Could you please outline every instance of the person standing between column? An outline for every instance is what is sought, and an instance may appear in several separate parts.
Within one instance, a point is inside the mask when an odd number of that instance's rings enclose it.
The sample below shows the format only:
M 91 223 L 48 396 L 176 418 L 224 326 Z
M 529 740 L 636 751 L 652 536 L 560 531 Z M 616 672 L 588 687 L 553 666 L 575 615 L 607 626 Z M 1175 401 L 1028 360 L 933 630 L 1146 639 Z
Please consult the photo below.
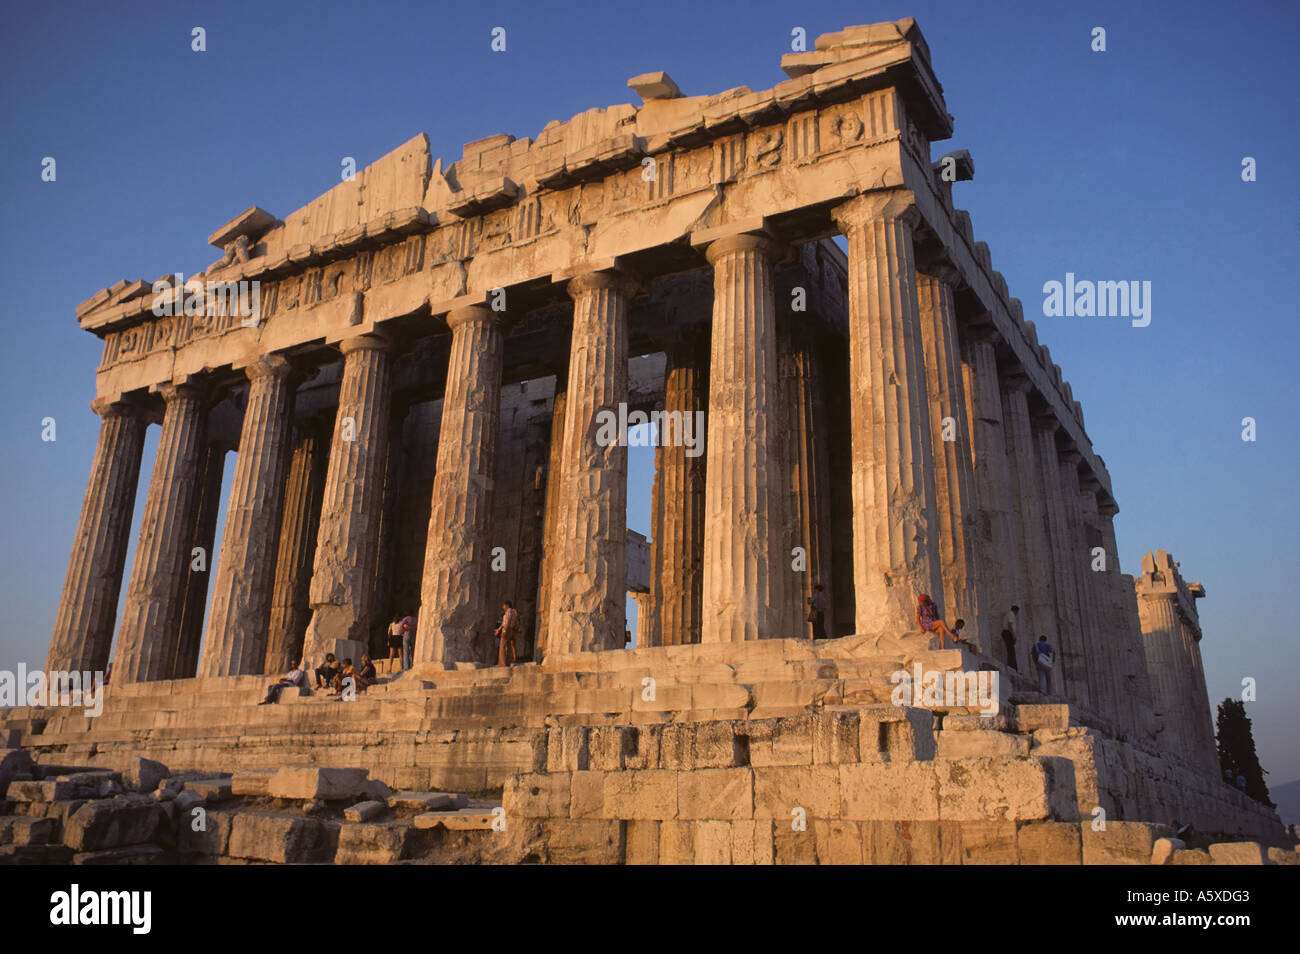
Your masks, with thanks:
M 826 639 L 825 624 L 826 600 L 823 584 L 816 584 L 813 589 L 813 594 L 806 599 L 809 609 L 807 618 L 812 630 L 811 639 Z
M 417 622 L 414 616 L 409 615 L 401 620 L 402 632 L 403 661 L 402 663 L 403 669 L 409 669 L 413 666 L 414 650 Z
M 387 629 L 388 669 L 391 675 L 395 668 L 394 661 L 401 662 L 401 655 L 404 650 L 404 640 L 405 632 L 401 616 L 397 613 Z
M 498 666 L 512 666 L 516 660 L 516 637 L 520 628 L 518 612 L 514 609 L 511 601 L 507 600 L 502 603 L 503 614 L 501 621 L 495 632 L 499 639 L 498 654 Z
M 1004 644 L 1007 664 L 1014 670 L 1018 671 L 1015 648 L 1016 628 L 1020 607 L 1013 604 L 1003 620 L 1001 636 Z
M 1052 672 L 1054 665 L 1055 652 L 1053 648 L 1048 642 L 1046 636 L 1042 635 L 1031 651 L 1031 656 L 1037 670 L 1039 692 L 1048 695 L 1053 694 L 1052 677 Z

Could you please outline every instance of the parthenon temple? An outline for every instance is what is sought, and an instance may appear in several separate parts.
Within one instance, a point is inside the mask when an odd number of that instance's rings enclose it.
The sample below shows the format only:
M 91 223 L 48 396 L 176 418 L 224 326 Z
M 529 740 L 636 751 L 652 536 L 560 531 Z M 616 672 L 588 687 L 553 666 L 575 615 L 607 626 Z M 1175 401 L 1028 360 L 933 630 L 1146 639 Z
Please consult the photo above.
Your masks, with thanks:
M 797 798 L 835 825 L 909 821 L 957 825 L 967 861 L 1087 854 L 1094 805 L 1136 825 L 1195 820 L 1208 832 L 1272 833 L 1277 817 L 1216 779 L 1201 662 L 1144 638 L 1135 591 L 1150 601 L 1153 563 L 1137 582 L 1120 571 L 1112 482 L 1068 382 L 954 197 L 975 174 L 969 154 L 935 148 L 954 133 L 924 37 L 911 20 L 846 28 L 780 60 L 788 79 L 767 90 L 688 96 L 662 71 L 627 81 L 639 102 L 589 110 L 526 139 L 491 135 L 445 166 L 420 134 L 284 219 L 254 205 L 210 236 L 221 256 L 200 274 L 118 282 L 77 307 L 79 325 L 105 342 L 92 408 L 103 419 L 46 664 L 53 671 L 113 670 L 104 714 L 95 720 L 47 710 L 23 741 L 102 759 L 130 747 L 179 767 L 261 772 L 287 763 L 361 766 L 393 787 L 504 788 L 505 811 L 540 824 L 547 849 L 516 847 L 518 857 L 643 861 L 835 859 L 879 860 L 868 832 L 795 844 L 781 828 Z M 396 615 L 416 617 L 415 663 L 347 705 L 317 706 L 311 693 L 257 710 L 270 674 L 373 650 Z M 890 705 L 889 671 L 912 667 L 1000 675 L 1002 711 L 991 719 L 951 703 L 940 713 Z M 601 426 L 659 414 L 648 542 L 628 529 L 628 439 Z M 970 642 L 954 649 L 920 631 L 914 614 L 924 592 Z M 498 667 L 494 629 L 507 599 L 523 621 L 516 667 Z M 1058 650 L 1053 696 L 1036 692 L 1028 650 L 1040 634 Z M 134 514 L 148 427 L 161 424 L 141 516 Z M 808 599 L 823 586 L 827 639 L 809 640 Z M 1020 607 L 1012 659 L 1000 635 L 1012 605 Z M 638 602 L 635 644 L 626 645 L 628 593 Z M 1196 636 L 1192 586 L 1176 588 Z M 1175 751 L 1161 752 L 1161 732 L 1189 734 Z M 706 423 L 696 448 L 680 438 L 696 419 Z M 1197 716 L 1166 731 L 1160 712 Z

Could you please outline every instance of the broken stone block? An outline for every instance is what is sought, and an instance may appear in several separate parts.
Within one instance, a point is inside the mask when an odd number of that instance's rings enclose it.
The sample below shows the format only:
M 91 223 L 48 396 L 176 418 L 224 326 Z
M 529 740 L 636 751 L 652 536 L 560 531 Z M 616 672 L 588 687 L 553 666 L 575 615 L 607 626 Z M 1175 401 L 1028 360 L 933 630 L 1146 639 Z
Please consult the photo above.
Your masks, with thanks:
M 340 830 L 338 845 L 334 860 L 336 864 L 390 864 L 401 859 L 406 849 L 410 829 L 404 825 L 359 824 L 345 826 Z M 366 804 L 375 805 L 383 809 L 382 803 L 372 802 Z
M 46 817 L 19 817 L 6 820 L 0 831 L 0 843 L 10 843 L 16 845 L 41 845 L 50 843 L 57 834 L 59 822 L 55 819 Z
M 468 798 L 462 794 L 437 792 L 413 792 L 407 791 L 391 794 L 386 801 L 388 806 L 395 809 L 415 809 L 421 811 L 433 811 L 463 808 L 468 806 Z
M 205 799 L 197 793 L 186 788 L 179 793 L 174 800 L 178 815 L 188 815 L 195 806 L 205 805 Z
M 177 849 L 180 853 L 216 857 L 225 856 L 228 848 L 233 816 L 227 811 L 204 811 L 195 814 L 192 807 L 185 815 L 179 815 L 176 828 L 177 840 Z
M 146 843 L 154 840 L 164 822 L 164 813 L 158 802 L 151 796 L 142 793 L 121 795 L 112 798 L 86 802 L 68 819 L 63 836 L 64 844 L 75 851 L 82 852 Z
M 33 768 L 33 761 L 29 753 L 22 749 L 0 749 L 0 797 L 5 797 L 10 781 L 19 776 L 31 776 Z
M 267 792 L 271 797 L 289 799 L 311 799 L 330 800 L 356 798 L 361 795 L 369 770 L 361 768 L 285 767 L 280 769 L 271 777 Z
M 350 822 L 365 822 L 383 813 L 386 807 L 384 802 L 371 800 L 358 803 L 344 810 L 344 818 Z
M 1174 851 L 1169 864 L 1176 865 L 1207 865 L 1211 864 L 1210 857 L 1207 851 L 1193 849 L 1179 850 Z
M 1174 853 L 1187 847 L 1181 839 L 1173 838 L 1159 838 L 1154 841 L 1151 865 L 1162 865 L 1171 864 Z
M 1269 847 L 1267 850 L 1267 857 L 1270 863 L 1280 865 L 1300 865 L 1300 855 L 1294 850 L 1277 847 Z
M 271 770 L 236 771 L 228 781 L 230 794 L 240 796 L 269 796 L 270 783 L 276 772 Z M 197 783 L 193 783 L 196 791 L 202 792 Z
M 195 793 L 207 802 L 218 802 L 230 798 L 233 793 L 232 778 L 213 778 L 186 782 L 186 791 Z M 265 783 L 261 783 L 263 791 L 255 793 L 241 791 L 239 794 L 265 794 Z M 271 773 L 267 772 L 265 776 L 268 781 Z
M 136 756 L 124 755 L 115 758 L 112 763 L 112 768 L 118 772 L 127 788 L 136 792 L 152 792 L 157 788 L 160 781 L 170 775 L 169 769 L 161 762 Z
M 450 830 L 491 830 L 493 821 L 496 816 L 491 810 L 473 809 L 463 809 L 449 812 L 429 812 L 416 815 L 413 820 L 414 828 L 425 830 L 440 827 Z
M 1066 729 L 1069 725 L 1069 706 L 1064 704 L 1022 704 L 1017 707 L 1016 721 L 1018 730 L 1023 733 L 1028 733 L 1041 729 Z
M 239 812 L 232 816 L 227 853 L 232 857 L 283 863 L 295 863 L 317 860 L 328 846 L 322 823 L 314 819 L 260 812 Z
M 1209 848 L 1209 854 L 1212 864 L 1219 865 L 1264 865 L 1267 860 L 1262 844 L 1256 842 L 1212 843 Z

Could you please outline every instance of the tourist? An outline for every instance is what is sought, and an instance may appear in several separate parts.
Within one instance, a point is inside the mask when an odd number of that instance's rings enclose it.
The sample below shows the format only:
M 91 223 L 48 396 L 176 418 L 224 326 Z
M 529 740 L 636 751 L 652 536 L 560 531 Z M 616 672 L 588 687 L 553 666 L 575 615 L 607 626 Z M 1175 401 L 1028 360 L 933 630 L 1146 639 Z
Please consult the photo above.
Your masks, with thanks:
M 365 691 L 369 686 L 374 685 L 377 681 L 377 673 L 376 668 L 369 655 L 363 655 L 361 665 L 355 676 L 355 683 L 358 691 Z
M 285 687 L 299 686 L 305 674 L 299 666 L 299 662 L 295 660 L 292 664 L 290 671 L 277 683 L 268 686 L 266 698 L 259 705 L 277 703 L 281 692 Z
M 498 666 L 512 666 L 516 660 L 516 639 L 520 627 L 518 613 L 514 608 L 511 601 L 507 600 L 502 603 L 503 614 L 500 624 L 494 632 L 499 641 L 498 650 Z
M 413 665 L 414 646 L 416 634 L 416 618 L 409 615 L 402 619 L 403 639 L 403 669 L 410 669 Z
M 346 687 L 355 687 L 353 660 L 349 657 L 344 659 L 343 667 L 336 676 L 333 686 L 334 690 L 332 695 L 337 696 L 341 696 Z
M 952 631 L 939 617 L 938 608 L 929 595 L 923 593 L 918 596 L 918 604 L 916 614 L 917 621 L 921 628 L 922 632 L 936 632 L 940 635 L 941 643 L 941 649 L 946 647 L 946 639 L 951 639 L 956 643 L 958 638 Z
M 1053 691 L 1052 672 L 1054 665 L 1055 651 L 1048 642 L 1046 636 L 1042 635 L 1031 651 L 1031 660 L 1035 665 L 1038 677 L 1038 687 L 1040 693 L 1051 695 Z
M 314 670 L 317 690 L 331 687 L 341 668 L 339 663 L 333 653 L 327 653 L 323 665 Z
M 964 618 L 958 618 L 952 628 L 956 642 L 963 644 L 968 647 L 971 651 L 977 651 L 975 645 L 963 636 L 962 632 L 966 625 Z
M 826 639 L 825 624 L 826 600 L 823 585 L 819 583 L 814 586 L 812 595 L 806 599 L 809 608 L 807 620 L 811 625 L 811 639 Z
M 403 650 L 404 630 L 400 614 L 394 616 L 387 630 L 387 640 L 389 672 L 394 671 L 395 665 L 400 664 L 401 655 Z
M 1015 649 L 1016 627 L 1018 620 L 1019 606 L 1013 604 L 1003 620 L 1001 635 L 1005 651 L 1007 664 L 1014 670 L 1018 671 Z

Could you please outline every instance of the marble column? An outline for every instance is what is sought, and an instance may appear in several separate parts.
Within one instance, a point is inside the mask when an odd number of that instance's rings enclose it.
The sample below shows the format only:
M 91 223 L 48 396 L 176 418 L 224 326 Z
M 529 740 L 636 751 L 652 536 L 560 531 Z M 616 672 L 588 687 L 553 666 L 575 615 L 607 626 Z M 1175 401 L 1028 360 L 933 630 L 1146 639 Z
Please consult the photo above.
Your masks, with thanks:
M 557 375 L 556 390 L 553 401 L 546 492 L 543 519 L 543 548 L 539 571 L 539 582 L 537 598 L 537 634 L 532 661 L 541 662 L 547 652 L 549 624 L 552 567 L 558 555 L 563 542 L 562 528 L 558 525 L 559 500 L 561 491 L 565 410 L 567 403 L 566 384 L 568 372 L 562 369 Z
M 644 648 L 655 645 L 651 640 L 651 630 L 654 624 L 655 609 L 653 595 L 648 592 L 631 591 L 629 594 L 637 605 L 637 612 L 636 648 Z
M 1102 541 L 1108 560 L 1108 578 L 1111 589 L 1111 645 L 1115 654 L 1117 690 L 1128 714 L 1128 729 L 1138 738 L 1149 730 L 1152 696 L 1132 577 L 1122 573 L 1113 519 L 1118 514 L 1118 506 L 1108 498 L 1099 497 L 1097 505 Z
M 619 406 L 628 400 L 628 307 L 634 287 L 626 276 L 605 270 L 580 276 L 568 282 L 568 291 L 574 302 L 559 502 L 560 547 L 551 568 L 549 652 L 567 653 L 624 648 L 626 640 L 626 509 L 627 453 L 623 435 L 612 433 L 607 419 L 619 420 Z
M 665 510 L 664 487 L 664 447 L 658 444 L 653 452 L 654 472 L 651 490 L 650 585 L 648 597 L 643 606 L 638 600 L 637 634 L 637 648 L 662 645 L 661 639 L 662 635 L 658 610 L 662 603 L 663 591 L 664 548 L 663 529 Z
M 202 466 L 201 490 L 191 548 L 191 558 L 185 586 L 178 645 L 171 678 L 193 678 L 197 672 L 207 609 L 209 585 L 215 570 L 215 535 L 220 507 L 226 455 L 232 448 L 223 441 L 209 441 Z M 204 553 L 200 569 L 196 567 L 194 551 L 197 547 Z
M 160 386 L 166 407 L 115 651 L 113 679 L 115 683 L 150 681 L 172 677 L 178 644 L 183 595 L 189 567 L 201 485 L 201 472 L 206 444 L 207 403 L 205 389 L 195 382 Z
M 822 389 L 822 373 L 811 328 L 791 323 L 780 336 L 781 402 L 785 415 L 785 464 L 788 476 L 788 527 L 780 552 L 785 555 L 784 569 L 789 589 L 786 597 L 787 631 L 792 637 L 811 638 L 813 625 L 807 621 L 808 601 L 816 584 L 823 585 L 826 610 L 824 628 L 828 635 L 834 631 L 834 590 L 831 577 L 831 522 L 826 410 Z M 805 567 L 802 571 L 792 569 L 794 548 L 804 551 Z
M 799 635 L 788 631 L 786 574 L 789 570 L 789 554 L 779 552 L 788 508 L 778 420 L 778 376 L 773 268 L 777 245 L 759 235 L 742 235 L 716 240 L 705 254 L 715 273 L 709 380 L 701 642 L 730 642 Z
M 1090 472 L 1080 474 L 1076 469 L 1075 478 L 1079 514 L 1084 540 L 1084 555 L 1082 584 L 1093 615 L 1093 624 L 1091 644 L 1096 657 L 1096 669 L 1102 678 L 1108 718 L 1124 731 L 1133 724 L 1130 697 L 1124 692 L 1120 675 L 1119 646 L 1114 608 L 1114 592 L 1118 574 L 1118 561 L 1106 547 L 1096 495 L 1099 484 Z M 1102 569 L 1095 569 L 1096 559 L 1093 550 L 1100 547 L 1105 561 Z
M 309 419 L 299 423 L 287 474 L 271 607 L 266 657 L 262 669 L 265 673 L 282 673 L 301 656 L 303 637 L 310 618 L 309 590 L 315 543 L 328 461 L 328 421 Z
M 660 441 L 671 440 L 659 449 L 658 496 L 660 511 L 655 525 L 661 541 L 656 558 L 659 587 L 655 592 L 657 621 L 655 627 L 656 645 L 677 645 L 701 642 L 703 587 L 704 520 L 707 442 L 704 427 L 708 388 L 708 348 L 703 335 L 687 333 L 672 340 L 666 351 L 664 412 L 671 427 L 679 431 L 674 435 L 661 428 Z M 694 449 L 684 446 L 687 432 L 695 443 Z
M 1057 629 L 1055 645 L 1058 651 L 1058 694 L 1065 694 L 1086 705 L 1093 705 L 1087 677 L 1087 669 L 1073 560 L 1078 553 L 1069 531 L 1064 500 L 1056 438 L 1060 426 L 1053 413 L 1048 411 L 1033 415 L 1032 423 L 1035 452 L 1042 486 L 1050 547 L 1050 562 L 1057 599 Z M 1050 643 L 1053 634 L 1048 633 Z
M 488 605 L 487 595 L 491 558 L 492 507 L 500 417 L 503 333 L 498 314 L 479 304 L 452 310 L 446 318 L 452 337 L 442 412 L 415 651 L 418 662 L 453 669 L 458 662 L 484 662 L 496 608 Z
M 915 275 L 912 232 L 919 219 L 911 193 L 894 191 L 865 194 L 835 209 L 835 218 L 848 241 L 850 392 L 855 595 L 858 633 L 916 633 L 915 610 L 919 592 L 942 599 L 933 454 Z
M 1091 544 L 1085 531 L 1080 504 L 1081 490 L 1077 470 L 1083 458 L 1073 446 L 1066 446 L 1058 451 L 1058 465 L 1068 540 L 1067 563 L 1074 580 L 1076 590 L 1077 624 L 1083 661 L 1083 672 L 1094 709 L 1107 718 L 1115 719 L 1114 704 L 1109 692 L 1107 669 L 1110 661 L 1100 645 L 1099 607 L 1095 601 L 1093 573 L 1091 569 Z
M 1033 674 L 1029 648 L 1042 634 L 1059 643 L 1056 584 L 1050 537 L 1047 527 L 1046 499 L 1034 444 L 1033 429 L 1028 403 L 1033 386 L 1027 376 L 1017 370 L 1011 370 L 1001 378 L 1002 394 L 1001 398 L 1011 499 L 1017 503 L 1013 513 L 1022 551 L 1023 588 L 1010 599 L 1021 606 L 1020 623 L 1017 649 L 1021 671 Z M 1058 673 L 1054 680 L 1060 688 L 1062 678 Z
M 316 542 L 309 598 L 312 614 L 304 640 L 303 659 L 317 664 L 339 639 L 359 641 L 368 647 L 378 553 L 384 470 L 387 457 L 392 369 L 388 336 L 376 332 L 342 341 L 343 369 Z
M 53 671 L 103 671 L 108 664 L 148 422 L 145 409 L 136 402 L 93 402 L 92 409 L 103 418 L 56 619 L 46 669 Z
M 292 451 L 291 438 L 296 383 L 288 360 L 280 355 L 265 355 L 251 362 L 245 370 L 250 383 L 226 515 L 199 675 L 209 677 L 260 674 L 265 663 L 287 468 Z
M 926 374 L 931 439 L 934 459 L 939 550 L 945 613 L 950 625 L 959 615 L 967 621 L 966 633 L 987 653 L 994 654 L 992 637 L 997 635 L 995 612 L 982 604 L 976 582 L 984 567 L 976 559 L 977 509 L 969 423 L 952 290 L 958 276 L 954 268 L 932 264 L 926 273 L 917 273 L 918 308 Z
M 997 332 L 987 320 L 972 319 L 962 327 L 963 372 L 971 437 L 971 457 L 979 515 L 975 533 L 978 564 L 977 594 L 990 645 L 985 650 L 996 658 L 1010 663 L 1001 636 L 1003 619 L 1013 606 L 1019 606 L 1015 651 L 1018 668 L 1027 662 L 1027 643 L 1033 631 L 1034 614 L 1027 572 L 1026 539 L 1021 524 L 1021 500 L 1010 456 L 996 357 Z

